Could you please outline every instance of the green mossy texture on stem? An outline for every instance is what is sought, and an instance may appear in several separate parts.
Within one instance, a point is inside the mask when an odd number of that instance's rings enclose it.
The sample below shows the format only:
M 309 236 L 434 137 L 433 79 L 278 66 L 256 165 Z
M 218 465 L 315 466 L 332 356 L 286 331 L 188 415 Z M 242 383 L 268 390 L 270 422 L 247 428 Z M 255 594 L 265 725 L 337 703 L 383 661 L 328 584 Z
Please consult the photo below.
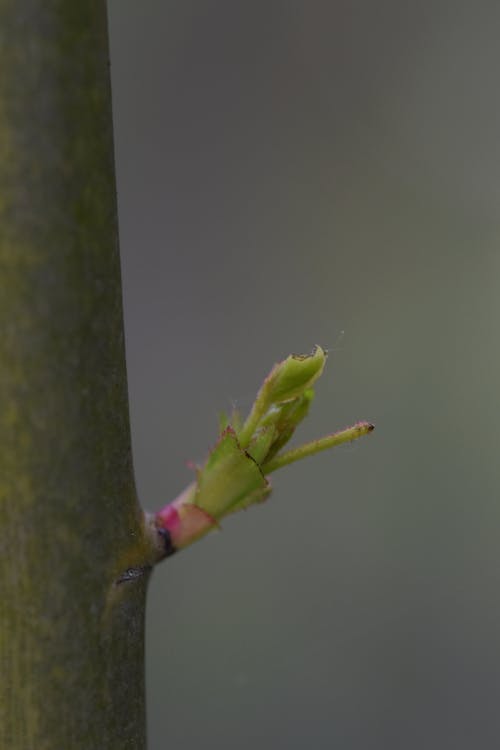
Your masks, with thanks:
M 0 639 L 0 747 L 11 750 L 144 748 L 143 619 L 147 575 L 113 587 L 116 576 L 142 555 L 141 513 L 135 497 L 130 448 L 114 174 L 106 8 L 104 0 L 0 0 Z

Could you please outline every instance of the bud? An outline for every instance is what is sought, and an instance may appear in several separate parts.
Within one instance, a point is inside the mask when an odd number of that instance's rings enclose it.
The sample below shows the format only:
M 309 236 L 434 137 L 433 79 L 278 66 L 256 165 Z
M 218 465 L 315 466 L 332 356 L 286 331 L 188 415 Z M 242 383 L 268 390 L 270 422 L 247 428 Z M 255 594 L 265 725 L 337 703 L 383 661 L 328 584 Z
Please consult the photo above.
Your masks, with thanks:
M 262 395 L 265 399 L 268 408 L 273 405 L 289 401 L 301 396 L 306 389 L 310 388 L 321 375 L 325 365 L 327 354 L 318 344 L 310 355 L 299 355 L 293 354 L 275 365 L 266 379 L 257 398 Z
M 209 455 L 205 464 L 198 472 L 196 493 L 194 499 L 195 504 L 218 521 L 234 508 L 244 503 L 247 496 L 257 496 L 267 490 L 267 483 L 257 462 L 246 452 L 241 448 L 234 431 L 229 427 L 221 435 L 218 442 Z
M 290 355 L 284 360 L 276 364 L 267 377 L 258 393 L 251 411 L 241 430 L 237 431 L 241 445 L 245 448 L 249 445 L 253 435 L 271 410 L 280 405 L 302 397 L 322 374 L 326 360 L 326 353 L 320 346 L 316 346 L 311 355 Z
M 165 543 L 163 557 L 191 543 L 218 526 L 220 520 L 229 514 L 265 500 L 272 490 L 265 475 L 305 457 L 356 439 L 372 431 L 373 424 L 364 422 L 284 452 L 280 452 L 284 445 L 289 441 L 298 425 L 306 416 L 314 396 L 312 386 L 322 373 L 326 360 L 326 352 L 317 345 L 310 355 L 291 355 L 274 366 L 261 387 L 247 419 L 243 424 L 239 413 L 235 411 L 229 416 L 220 415 L 220 437 L 203 466 L 196 471 L 196 481 L 191 484 L 172 502 L 156 513 L 153 520 L 153 527 Z
M 262 421 L 263 428 L 266 429 L 271 423 L 274 427 L 275 437 L 265 457 L 261 462 L 269 461 L 291 438 L 298 425 L 307 415 L 314 396 L 314 392 L 312 388 L 308 388 L 301 396 L 291 401 L 271 408 Z
M 247 450 L 251 457 L 260 465 L 269 459 L 272 447 L 279 434 L 275 426 L 271 424 L 268 426 L 262 427 L 255 433 Z

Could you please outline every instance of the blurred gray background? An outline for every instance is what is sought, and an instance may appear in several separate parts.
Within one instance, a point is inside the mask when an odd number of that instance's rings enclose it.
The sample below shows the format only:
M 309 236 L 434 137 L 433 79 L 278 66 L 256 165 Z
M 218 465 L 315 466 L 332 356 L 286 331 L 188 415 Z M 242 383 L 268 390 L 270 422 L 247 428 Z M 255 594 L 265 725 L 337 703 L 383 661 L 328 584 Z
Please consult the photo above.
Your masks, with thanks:
M 168 561 L 155 572 L 150 591 L 147 634 L 148 722 L 151 750 L 314 748 L 409 750 L 500 747 L 500 470 L 499 466 L 500 172 L 500 3 L 325 1 L 310 0 L 111 0 L 109 5 L 119 207 L 132 430 L 138 486 L 143 505 L 154 510 L 173 497 L 191 480 L 188 459 L 202 460 L 215 438 L 217 411 L 235 403 L 246 410 L 263 376 L 277 359 L 322 343 L 331 353 L 311 416 L 297 437 L 309 439 L 363 418 L 376 422 L 376 433 L 359 443 L 310 459 L 275 476 L 271 501 L 225 522 L 224 530 Z

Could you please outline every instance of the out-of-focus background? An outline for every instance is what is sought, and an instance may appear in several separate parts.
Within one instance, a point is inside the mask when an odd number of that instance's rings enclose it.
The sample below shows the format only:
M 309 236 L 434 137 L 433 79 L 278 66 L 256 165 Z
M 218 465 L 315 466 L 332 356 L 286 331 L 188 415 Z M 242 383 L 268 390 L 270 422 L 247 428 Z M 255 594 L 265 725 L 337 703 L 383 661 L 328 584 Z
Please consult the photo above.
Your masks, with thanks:
M 235 403 L 245 410 L 271 363 L 291 352 L 304 352 L 318 342 L 331 350 L 327 370 L 318 386 L 316 403 L 298 438 L 309 439 L 363 418 L 376 422 L 376 433 L 358 443 L 295 465 L 274 478 L 275 493 L 267 504 L 226 521 L 224 530 L 168 561 L 155 572 L 150 590 L 147 638 L 148 718 L 150 750 L 249 749 L 426 750 L 496 748 L 500 746 L 500 433 L 499 428 L 500 214 L 500 4 L 492 2 L 322 2 L 314 0 L 113 0 L 109 3 L 118 190 L 131 413 L 137 483 L 143 503 L 153 510 L 175 496 L 192 478 L 185 462 L 202 459 L 216 436 L 217 411 Z

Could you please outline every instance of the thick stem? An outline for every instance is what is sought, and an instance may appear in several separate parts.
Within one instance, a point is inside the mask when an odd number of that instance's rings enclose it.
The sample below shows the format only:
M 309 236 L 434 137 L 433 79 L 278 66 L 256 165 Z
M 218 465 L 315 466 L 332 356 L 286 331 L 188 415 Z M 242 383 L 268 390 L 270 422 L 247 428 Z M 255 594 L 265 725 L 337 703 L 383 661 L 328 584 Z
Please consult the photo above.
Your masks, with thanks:
M 141 514 L 134 492 L 129 434 L 115 194 L 106 9 L 104 0 L 0 0 L 0 551 L 0 747 L 12 750 L 96 750 L 144 748 L 143 617 L 147 575 Z M 130 567 L 136 575 L 123 575 Z

